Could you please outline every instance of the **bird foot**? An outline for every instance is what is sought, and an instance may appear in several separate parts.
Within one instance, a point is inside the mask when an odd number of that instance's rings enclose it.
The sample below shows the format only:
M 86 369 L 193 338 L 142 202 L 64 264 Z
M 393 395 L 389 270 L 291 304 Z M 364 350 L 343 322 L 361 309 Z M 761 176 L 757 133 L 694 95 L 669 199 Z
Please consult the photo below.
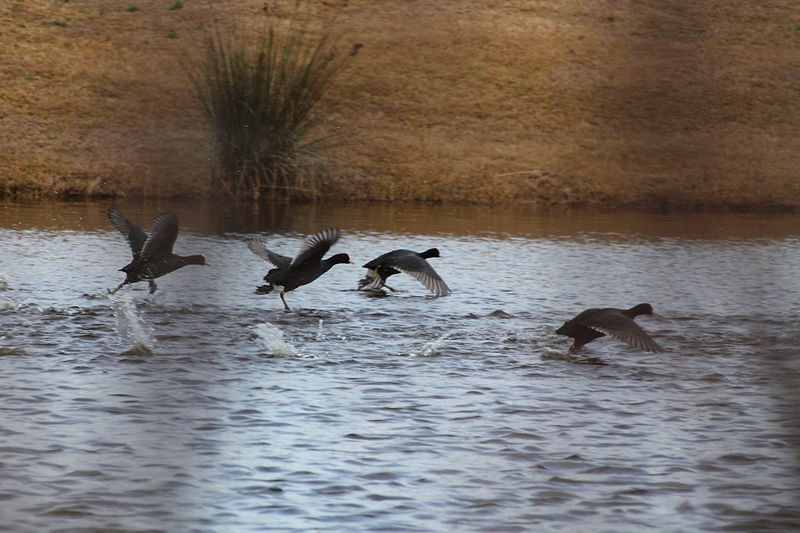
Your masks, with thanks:
M 107 289 L 107 291 L 109 295 L 113 295 L 122 288 L 125 284 L 126 283 L 123 283 L 113 290 L 109 289 Z
M 260 286 L 258 286 L 255 290 L 255 294 L 268 294 L 272 291 L 274 287 L 271 283 L 267 283 L 267 284 Z
M 280 294 L 280 296 L 283 302 L 285 309 L 285 311 L 291 311 L 284 297 L 285 291 L 282 290 Z

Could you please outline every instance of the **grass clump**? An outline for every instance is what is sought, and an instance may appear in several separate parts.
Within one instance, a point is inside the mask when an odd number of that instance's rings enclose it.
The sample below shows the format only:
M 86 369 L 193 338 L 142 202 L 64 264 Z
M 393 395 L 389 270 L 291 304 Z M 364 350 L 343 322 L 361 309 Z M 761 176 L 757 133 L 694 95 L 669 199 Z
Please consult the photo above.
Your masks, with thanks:
M 179 10 L 184 8 L 184 3 L 180 0 L 176 0 L 169 8 L 169 10 Z
M 258 199 L 262 192 L 280 190 L 289 194 L 295 185 L 298 170 L 310 156 L 317 156 L 333 144 L 330 136 L 313 136 L 323 121 L 322 101 L 324 96 L 344 67 L 347 57 L 337 56 L 330 32 L 315 37 L 304 31 L 280 31 L 270 27 L 254 33 L 232 31 L 225 34 L 215 30 L 209 38 L 204 56 L 189 71 L 204 111 L 213 128 L 217 158 L 214 171 L 215 184 L 233 197 Z

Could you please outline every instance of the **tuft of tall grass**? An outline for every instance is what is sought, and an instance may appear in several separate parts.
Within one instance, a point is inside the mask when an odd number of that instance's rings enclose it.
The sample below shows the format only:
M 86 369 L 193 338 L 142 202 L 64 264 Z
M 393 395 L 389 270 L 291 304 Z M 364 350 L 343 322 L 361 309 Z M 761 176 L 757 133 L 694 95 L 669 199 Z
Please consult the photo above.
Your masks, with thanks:
M 219 28 L 210 34 L 203 57 L 190 67 L 189 74 L 205 114 L 212 125 L 215 137 L 216 159 L 214 178 L 215 184 L 235 198 L 257 198 L 267 190 L 292 191 L 300 167 L 312 156 L 317 156 L 332 144 L 331 138 L 316 131 L 324 119 L 323 98 L 344 67 L 348 57 L 335 54 L 335 43 L 329 32 L 315 37 L 304 31 L 282 31 L 270 26 L 255 33 L 230 30 L 224 33 Z

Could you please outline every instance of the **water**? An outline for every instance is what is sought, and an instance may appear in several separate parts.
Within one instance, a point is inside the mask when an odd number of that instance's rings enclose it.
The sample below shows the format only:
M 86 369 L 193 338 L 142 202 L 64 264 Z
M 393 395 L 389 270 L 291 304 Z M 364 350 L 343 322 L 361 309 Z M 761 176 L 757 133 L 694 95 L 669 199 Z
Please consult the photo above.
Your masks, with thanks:
M 177 253 L 203 253 L 211 266 L 190 266 L 160 279 L 154 296 L 141 284 L 107 295 L 125 277 L 117 270 L 130 259 L 124 242 L 107 221 L 100 203 L 0 203 L 0 529 L 11 531 L 644 531 L 787 531 L 800 529 L 800 216 L 789 214 L 667 214 L 548 212 L 430 207 L 279 207 L 237 211 L 226 205 L 164 203 L 159 205 L 122 204 L 125 213 L 147 226 L 158 212 L 173 208 L 182 220 Z M 294 255 L 304 235 L 327 226 L 341 227 L 344 236 L 331 252 L 347 251 L 358 265 L 339 265 L 317 282 L 286 295 L 293 312 L 285 312 L 278 294 L 253 294 L 269 266 L 249 251 L 244 240 L 257 235 L 280 253 Z M 607 337 L 588 344 L 575 364 L 563 359 L 571 340 L 553 334 L 559 325 L 590 305 L 631 306 L 646 300 L 662 315 L 637 320 L 669 353 L 643 354 Z M 454 291 L 450 297 L 434 298 L 409 276 L 392 278 L 396 293 L 377 297 L 353 290 L 367 260 L 394 248 L 425 249 L 437 245 L 444 256 L 430 261 Z

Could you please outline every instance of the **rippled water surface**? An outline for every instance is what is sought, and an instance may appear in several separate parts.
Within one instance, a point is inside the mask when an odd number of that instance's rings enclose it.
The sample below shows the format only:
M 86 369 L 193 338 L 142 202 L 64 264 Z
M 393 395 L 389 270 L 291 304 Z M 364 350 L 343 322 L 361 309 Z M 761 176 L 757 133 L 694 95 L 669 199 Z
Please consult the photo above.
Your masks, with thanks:
M 182 220 L 176 253 L 203 253 L 211 266 L 189 266 L 160 279 L 155 296 L 142 283 L 109 296 L 130 256 L 125 242 L 108 222 L 103 203 L 0 203 L 0 529 L 15 531 L 643 531 L 790 531 L 800 529 L 800 214 L 672 214 L 549 212 L 431 207 L 266 207 L 238 211 L 224 204 L 121 203 L 126 214 L 146 228 L 159 212 L 173 210 Z M 337 265 L 323 278 L 286 295 L 292 311 L 285 312 L 277 294 L 253 294 L 269 266 L 247 249 L 245 239 L 257 235 L 278 252 L 293 256 L 305 235 L 328 226 L 341 227 L 344 236 L 331 252 L 348 252 L 357 265 Z M 587 306 L 628 307 L 646 300 L 661 314 L 637 320 L 669 353 L 643 354 L 607 337 L 586 345 L 575 363 L 563 358 L 571 341 L 553 330 Z M 430 260 L 454 293 L 437 299 L 409 276 L 391 278 L 395 293 L 376 297 L 354 290 L 365 262 L 396 247 L 423 250 L 436 245 L 444 257 Z

